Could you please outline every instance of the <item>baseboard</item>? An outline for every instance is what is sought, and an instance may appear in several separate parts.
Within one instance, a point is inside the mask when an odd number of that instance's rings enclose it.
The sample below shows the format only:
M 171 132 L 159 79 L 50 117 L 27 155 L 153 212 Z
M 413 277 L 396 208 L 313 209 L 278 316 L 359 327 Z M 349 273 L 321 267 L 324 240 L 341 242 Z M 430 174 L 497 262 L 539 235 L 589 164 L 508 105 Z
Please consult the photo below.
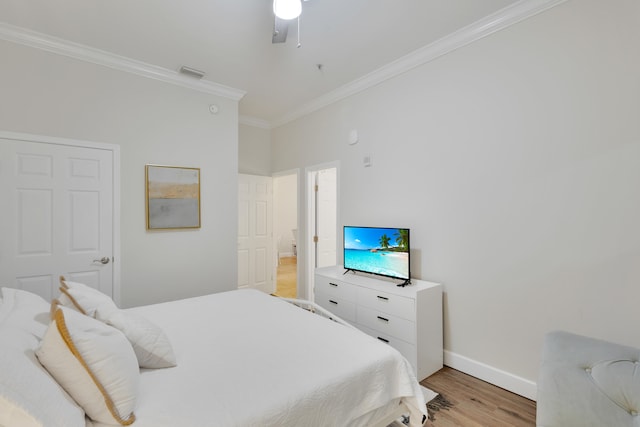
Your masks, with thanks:
M 535 382 L 523 378 L 510 373 L 452 352 L 444 350 L 444 364 L 452 368 L 522 396 L 535 401 L 537 387 Z
M 293 257 L 294 255 L 294 253 L 292 252 L 279 252 L 279 256 L 280 258 L 289 257 Z

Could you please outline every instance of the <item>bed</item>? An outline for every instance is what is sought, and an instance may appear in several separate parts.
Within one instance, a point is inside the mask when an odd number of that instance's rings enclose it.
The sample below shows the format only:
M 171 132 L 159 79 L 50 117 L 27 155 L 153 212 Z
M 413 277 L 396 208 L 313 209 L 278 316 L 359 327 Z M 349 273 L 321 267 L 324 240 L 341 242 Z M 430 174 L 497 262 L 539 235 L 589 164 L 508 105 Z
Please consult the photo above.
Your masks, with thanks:
M 206 426 L 387 426 L 403 415 L 409 416 L 407 423 L 412 426 L 422 426 L 427 414 L 423 396 L 409 363 L 394 349 L 338 321 L 333 321 L 281 299 L 253 290 L 240 290 L 117 311 L 118 315 L 145 319 L 162 331 L 162 338 L 171 345 L 176 366 L 156 369 L 140 368 L 134 375 L 135 404 L 130 402 L 132 413 L 127 423 L 139 427 Z M 35 426 L 74 425 L 57 421 L 68 415 L 76 417 L 77 411 L 60 409 L 61 403 L 50 402 L 55 396 L 43 386 L 32 390 L 26 385 L 31 377 L 55 372 L 45 362 L 42 352 L 52 330 L 49 304 L 27 292 L 3 288 L 0 300 L 0 340 L 22 342 L 21 346 L 3 346 L 0 355 L 0 413 L 0 425 L 9 417 L 28 419 Z M 86 427 L 103 427 L 118 423 L 93 421 L 82 414 Z M 18 323 L 27 337 L 16 338 L 14 328 Z M 99 318 L 105 316 L 99 309 L 82 316 Z M 31 312 L 15 315 L 17 306 L 30 308 Z M 72 326 L 70 309 L 65 308 L 68 324 Z M 58 385 L 58 393 L 65 394 Z M 108 316 L 114 317 L 112 308 Z

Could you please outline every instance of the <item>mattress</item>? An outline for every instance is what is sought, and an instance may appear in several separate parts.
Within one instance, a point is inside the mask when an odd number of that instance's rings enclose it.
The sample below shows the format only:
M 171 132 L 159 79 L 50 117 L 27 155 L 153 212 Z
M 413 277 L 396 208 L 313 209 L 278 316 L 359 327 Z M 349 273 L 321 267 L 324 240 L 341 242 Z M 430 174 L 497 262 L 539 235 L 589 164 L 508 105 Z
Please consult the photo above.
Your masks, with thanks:
M 331 321 L 282 300 L 254 290 L 239 290 L 129 309 L 162 327 L 173 345 L 178 365 L 174 368 L 141 370 L 141 380 L 136 411 L 135 427 L 212 426 L 230 427 L 255 426 L 355 426 L 371 426 L 403 404 L 411 411 L 411 426 L 421 426 L 426 406 L 410 364 L 394 349 L 357 330 Z M 99 424 L 88 422 L 88 426 L 103 427 Z

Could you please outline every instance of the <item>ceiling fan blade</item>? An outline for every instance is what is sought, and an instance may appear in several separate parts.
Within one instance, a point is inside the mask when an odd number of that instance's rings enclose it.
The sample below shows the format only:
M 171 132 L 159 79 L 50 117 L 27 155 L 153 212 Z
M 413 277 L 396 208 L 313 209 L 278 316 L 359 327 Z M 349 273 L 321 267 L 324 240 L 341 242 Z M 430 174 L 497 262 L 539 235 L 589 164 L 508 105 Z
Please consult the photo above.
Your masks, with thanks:
M 284 20 L 277 17 L 275 17 L 273 30 L 272 37 L 272 43 L 283 43 L 286 41 L 288 32 L 289 22 L 288 20 Z

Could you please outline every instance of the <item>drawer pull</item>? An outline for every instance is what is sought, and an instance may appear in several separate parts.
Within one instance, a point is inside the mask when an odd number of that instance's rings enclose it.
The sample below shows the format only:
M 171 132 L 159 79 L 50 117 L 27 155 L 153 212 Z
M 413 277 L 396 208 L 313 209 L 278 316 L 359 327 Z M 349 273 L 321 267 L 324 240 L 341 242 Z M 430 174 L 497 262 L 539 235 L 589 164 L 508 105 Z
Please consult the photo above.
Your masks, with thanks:
M 377 337 L 377 339 L 386 343 L 389 343 L 389 340 L 385 339 L 381 337 Z
M 329 285 L 334 287 L 338 287 L 338 284 L 337 284 L 330 282 L 329 281 Z
M 337 302 L 333 300 L 329 300 L 329 302 L 333 304 L 338 305 L 338 302 Z
M 377 318 L 385 322 L 389 322 L 389 319 L 379 316 L 377 316 Z
M 388 297 L 380 296 L 378 295 L 377 297 L 378 299 L 388 301 L 389 299 Z

